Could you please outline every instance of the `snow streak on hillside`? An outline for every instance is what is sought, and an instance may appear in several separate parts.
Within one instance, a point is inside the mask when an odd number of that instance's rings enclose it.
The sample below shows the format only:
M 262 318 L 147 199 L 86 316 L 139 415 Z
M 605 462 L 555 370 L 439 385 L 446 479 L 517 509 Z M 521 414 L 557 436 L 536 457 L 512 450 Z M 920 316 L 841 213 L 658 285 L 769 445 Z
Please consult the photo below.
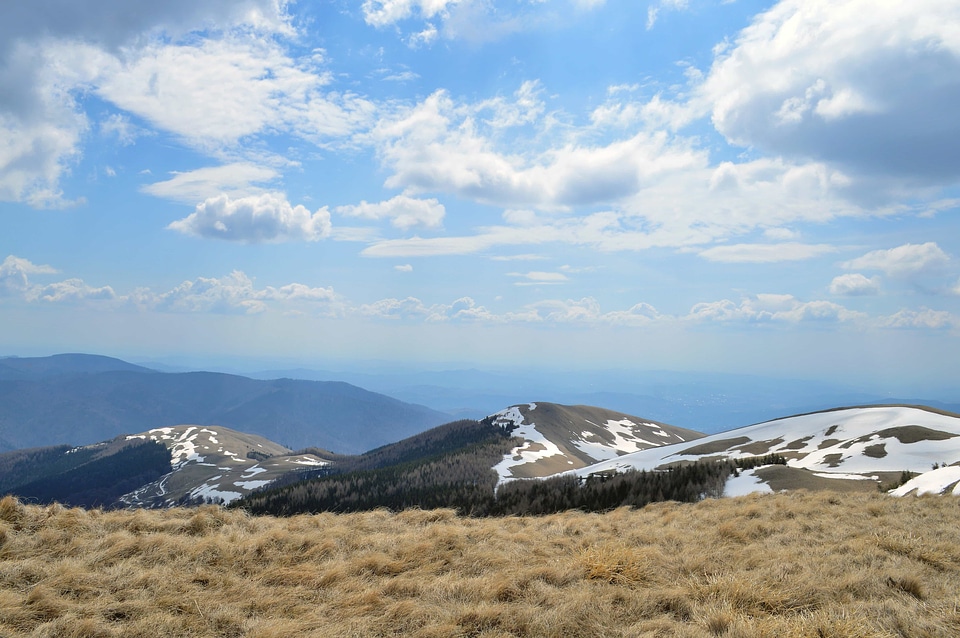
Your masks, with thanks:
M 153 429 L 145 433 L 129 436 L 125 438 L 158 441 L 167 446 L 171 455 L 172 472 L 120 498 L 121 502 L 133 507 L 168 506 L 183 500 L 195 501 L 199 500 L 229 503 L 260 487 L 269 483 L 281 474 L 300 468 L 324 466 L 328 462 L 312 454 L 291 455 L 288 449 L 261 437 L 238 432 L 224 428 L 212 428 L 193 426 L 178 426 Z
M 526 405 L 513 406 L 488 417 L 496 424 L 508 428 L 513 436 L 524 438 L 524 442 L 509 453 L 495 467 L 501 482 L 517 478 L 542 477 L 582 467 L 599 461 L 612 459 L 641 450 L 696 438 L 701 434 L 648 421 L 604 409 L 586 406 L 565 406 L 549 403 L 533 403 Z
M 577 475 L 586 476 L 597 471 L 635 469 L 648 470 L 663 469 L 672 464 L 722 458 L 736 459 L 775 453 L 786 457 L 788 468 L 807 471 L 812 477 L 842 480 L 879 480 L 878 474 L 907 471 L 924 473 L 892 493 L 897 494 L 956 491 L 960 476 L 960 417 L 926 409 L 904 406 L 878 406 L 835 410 L 779 419 L 705 437 L 689 445 L 676 445 L 637 452 L 576 470 Z M 770 486 L 759 479 L 757 471 L 748 471 L 730 482 L 727 492 L 732 495 L 752 491 L 768 491 Z M 756 483 L 756 489 L 751 489 L 751 482 Z M 952 465 L 936 470 L 931 468 Z

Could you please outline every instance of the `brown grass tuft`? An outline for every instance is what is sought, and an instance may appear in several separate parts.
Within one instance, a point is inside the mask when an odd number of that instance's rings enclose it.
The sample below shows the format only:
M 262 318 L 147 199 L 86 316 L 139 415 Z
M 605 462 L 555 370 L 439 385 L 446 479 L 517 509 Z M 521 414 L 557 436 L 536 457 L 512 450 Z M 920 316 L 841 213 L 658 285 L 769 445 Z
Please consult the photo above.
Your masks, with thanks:
M 260 518 L 214 507 L 185 510 L 109 512 L 25 505 L 10 497 L 0 502 L 0 636 L 115 636 L 120 637 L 279 636 L 665 636 L 747 638 L 762 636 L 960 636 L 960 548 L 955 541 L 960 515 L 956 497 L 895 499 L 874 493 L 831 494 L 795 492 L 684 504 L 660 503 L 637 511 L 624 508 L 605 514 L 566 513 L 538 518 L 468 519 L 447 510 Z

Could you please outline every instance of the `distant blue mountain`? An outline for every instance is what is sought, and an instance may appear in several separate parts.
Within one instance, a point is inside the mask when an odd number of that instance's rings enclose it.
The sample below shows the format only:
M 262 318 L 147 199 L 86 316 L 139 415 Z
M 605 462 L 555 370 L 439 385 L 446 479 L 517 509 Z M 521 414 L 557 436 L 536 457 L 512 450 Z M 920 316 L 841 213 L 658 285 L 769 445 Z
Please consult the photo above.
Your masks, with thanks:
M 257 380 L 235 375 L 209 372 L 162 373 L 107 357 L 74 354 L 32 359 L 7 358 L 0 361 L 0 451 L 62 444 L 81 445 L 106 440 L 118 435 L 179 424 L 218 425 L 268 438 L 290 448 L 317 447 L 340 453 L 358 453 L 393 442 L 451 420 L 448 414 L 405 402 L 346 383 L 283 379 Z
M 71 374 L 83 374 L 118 371 L 139 372 L 154 372 L 147 368 L 107 356 L 73 353 L 42 357 L 8 357 L 0 358 L 0 379 L 33 379 Z

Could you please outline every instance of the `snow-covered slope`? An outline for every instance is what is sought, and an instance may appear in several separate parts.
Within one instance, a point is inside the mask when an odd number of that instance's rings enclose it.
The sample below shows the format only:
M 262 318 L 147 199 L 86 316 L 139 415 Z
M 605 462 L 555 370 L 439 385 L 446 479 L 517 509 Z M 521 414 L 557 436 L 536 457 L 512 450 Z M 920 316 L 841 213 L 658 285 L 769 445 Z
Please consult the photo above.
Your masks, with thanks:
M 170 451 L 173 471 L 157 480 L 123 496 L 120 502 L 132 507 L 162 507 L 184 502 L 211 499 L 228 503 L 273 480 L 283 474 L 299 469 L 308 469 L 326 465 L 329 461 L 313 454 L 292 454 L 290 450 L 261 437 L 220 427 L 181 425 L 154 429 L 125 438 L 152 440 L 163 443 Z
M 569 406 L 542 402 L 512 406 L 488 417 L 493 423 L 510 429 L 512 436 L 523 437 L 524 443 L 511 451 L 495 468 L 502 481 L 518 478 L 537 478 L 587 466 L 599 461 L 611 459 L 640 450 L 693 440 L 702 437 L 700 433 L 600 408 L 588 406 Z
M 576 470 L 576 474 L 583 476 L 606 470 L 642 469 L 647 470 L 664 469 L 673 464 L 707 459 L 742 458 L 775 453 L 788 458 L 787 467 L 758 468 L 744 472 L 728 484 L 728 494 L 794 487 L 813 487 L 823 480 L 865 482 L 865 487 L 894 482 L 904 471 L 917 472 L 921 475 L 894 492 L 900 494 L 922 491 L 941 492 L 949 488 L 955 490 L 960 474 L 960 416 L 921 407 L 901 406 L 874 406 L 840 409 L 779 419 L 704 437 L 691 445 L 681 444 L 636 452 Z M 934 465 L 953 466 L 932 471 Z

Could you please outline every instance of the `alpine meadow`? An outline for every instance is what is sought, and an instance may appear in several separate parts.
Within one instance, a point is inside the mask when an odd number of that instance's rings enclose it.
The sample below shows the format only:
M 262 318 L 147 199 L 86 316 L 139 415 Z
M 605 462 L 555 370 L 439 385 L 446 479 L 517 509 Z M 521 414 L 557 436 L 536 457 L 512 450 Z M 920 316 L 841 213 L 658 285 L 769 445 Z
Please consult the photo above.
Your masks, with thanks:
M 960 632 L 960 1 L 944 0 L 11 0 L 0 3 L 0 638 L 323 637 L 951 638 Z

